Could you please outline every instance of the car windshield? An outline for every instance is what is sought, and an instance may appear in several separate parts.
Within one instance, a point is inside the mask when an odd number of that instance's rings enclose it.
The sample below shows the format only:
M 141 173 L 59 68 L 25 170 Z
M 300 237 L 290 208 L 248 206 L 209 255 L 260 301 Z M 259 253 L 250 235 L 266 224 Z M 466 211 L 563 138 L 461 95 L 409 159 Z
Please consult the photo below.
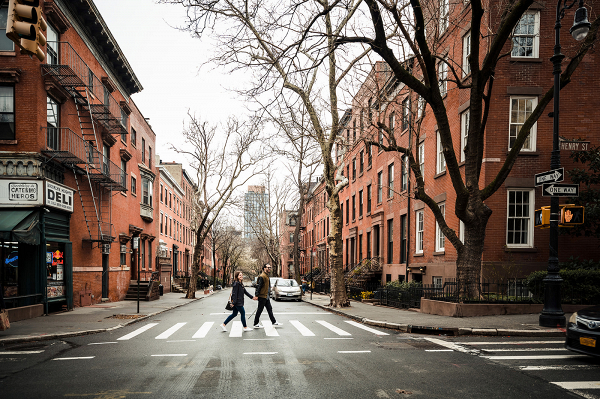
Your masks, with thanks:
M 299 286 L 297 282 L 294 280 L 290 279 L 288 280 L 282 280 L 277 283 L 277 286 L 292 287 L 297 287 Z

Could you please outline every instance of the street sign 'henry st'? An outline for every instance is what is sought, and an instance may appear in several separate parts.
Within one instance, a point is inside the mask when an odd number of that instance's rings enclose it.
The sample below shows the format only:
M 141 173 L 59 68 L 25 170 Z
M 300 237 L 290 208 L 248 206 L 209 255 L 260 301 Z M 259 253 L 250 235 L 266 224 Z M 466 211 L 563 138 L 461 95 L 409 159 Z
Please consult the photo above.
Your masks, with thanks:
M 559 197 L 579 197 L 579 184 L 569 184 L 551 183 L 549 184 L 543 184 L 542 192 L 542 196 Z
M 560 141 L 560 150 L 581 151 L 588 151 L 590 147 L 590 142 L 588 141 Z
M 541 173 L 535 175 L 535 185 L 536 187 L 546 183 L 555 183 L 560 182 L 564 180 L 564 168 L 561 168 Z

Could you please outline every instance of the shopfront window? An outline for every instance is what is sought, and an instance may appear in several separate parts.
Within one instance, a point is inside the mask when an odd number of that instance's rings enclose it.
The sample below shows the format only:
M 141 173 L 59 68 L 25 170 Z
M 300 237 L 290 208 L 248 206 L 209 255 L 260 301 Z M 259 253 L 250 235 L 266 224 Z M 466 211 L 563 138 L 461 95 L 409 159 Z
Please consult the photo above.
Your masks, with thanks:
M 18 266 L 19 262 L 18 251 L 18 243 L 14 242 L 2 242 L 1 253 L 2 264 L 0 266 L 0 279 L 3 289 L 3 294 L 5 299 L 18 296 L 19 295 L 18 288 Z
M 64 256 L 65 247 L 64 243 L 50 242 L 47 243 L 46 262 L 48 289 L 47 287 L 48 294 L 48 298 L 60 297 L 66 295 L 64 283 L 64 267 L 65 263 Z

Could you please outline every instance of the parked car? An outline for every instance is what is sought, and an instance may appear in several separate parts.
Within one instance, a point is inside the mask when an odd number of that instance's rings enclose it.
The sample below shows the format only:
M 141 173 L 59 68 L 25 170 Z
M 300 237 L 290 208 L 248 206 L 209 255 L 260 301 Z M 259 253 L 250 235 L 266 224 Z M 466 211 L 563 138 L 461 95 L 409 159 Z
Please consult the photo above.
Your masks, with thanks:
M 271 295 L 270 293 L 271 298 L 275 298 L 273 293 L 273 289 L 278 280 L 282 280 L 284 278 L 278 277 L 271 277 L 269 278 L 271 289 Z
M 272 290 L 273 296 L 276 301 L 284 299 L 295 300 L 300 301 L 301 299 L 302 293 L 300 285 L 293 279 L 278 279 L 274 286 Z
M 568 322 L 565 347 L 569 350 L 593 356 L 600 356 L 600 305 L 584 308 L 578 312 L 573 313 Z

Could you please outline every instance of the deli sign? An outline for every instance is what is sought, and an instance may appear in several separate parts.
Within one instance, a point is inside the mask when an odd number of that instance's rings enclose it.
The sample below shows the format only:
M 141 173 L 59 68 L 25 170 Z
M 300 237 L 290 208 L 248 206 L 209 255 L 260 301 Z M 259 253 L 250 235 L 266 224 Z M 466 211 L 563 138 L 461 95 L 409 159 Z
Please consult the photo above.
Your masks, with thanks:
M 47 206 L 57 208 L 64 211 L 73 212 L 74 208 L 73 209 L 74 190 L 64 186 L 53 183 L 47 180 L 45 190 L 45 203 Z

